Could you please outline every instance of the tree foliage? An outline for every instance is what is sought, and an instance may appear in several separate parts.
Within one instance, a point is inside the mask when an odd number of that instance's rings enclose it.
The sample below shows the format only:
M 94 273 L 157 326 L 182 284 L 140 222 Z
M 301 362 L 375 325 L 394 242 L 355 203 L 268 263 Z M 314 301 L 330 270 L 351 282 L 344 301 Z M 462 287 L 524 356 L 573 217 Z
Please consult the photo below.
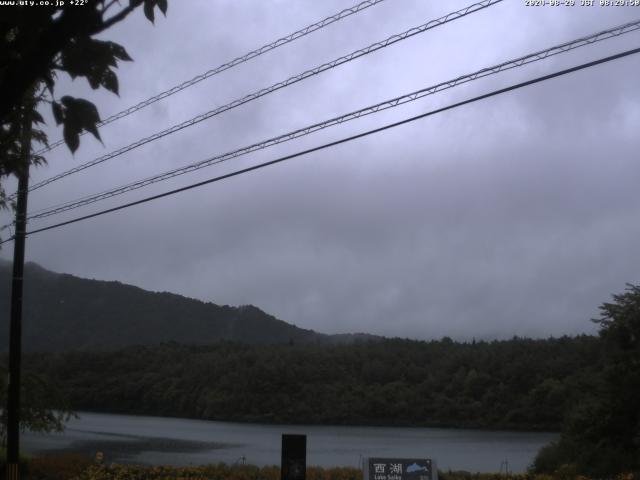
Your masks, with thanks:
M 171 344 L 133 347 L 113 352 L 80 352 L 29 356 L 24 361 L 61 387 L 74 409 L 104 412 L 174 416 L 218 420 L 281 423 L 465 427 L 547 430 L 559 430 L 566 413 L 574 407 L 597 367 L 601 353 L 597 337 L 582 337 L 541 340 L 517 339 L 506 341 L 463 343 L 442 341 L 420 342 L 400 339 L 335 346 L 304 344 L 262 346 L 230 343 L 203 346 Z
M 0 26 L 0 181 L 7 176 L 24 173 L 26 168 L 22 146 L 25 141 L 48 145 L 47 135 L 37 127 L 45 122 L 38 108 L 45 103 L 50 103 L 56 124 L 62 125 L 64 141 L 73 153 L 78 149 L 81 132 L 87 131 L 99 139 L 98 127 L 100 120 L 98 110 L 90 101 L 65 95 L 58 99 L 58 93 L 55 88 L 58 75 L 67 74 L 73 79 L 80 77 L 85 78 L 93 89 L 104 88 L 116 94 L 120 91 L 115 70 L 119 61 L 131 61 L 130 57 L 122 45 L 92 38 L 125 18 L 138 7 L 143 6 L 145 16 L 153 23 L 156 6 L 164 15 L 167 9 L 167 0 L 130 0 L 126 6 L 112 0 L 93 0 L 81 6 L 35 6 L 31 8 L 6 6 L 1 9 Z M 60 430 L 68 413 L 53 394 L 57 391 L 35 374 L 24 376 L 21 412 L 21 427 L 38 431 Z M 14 206 L 0 183 L 0 207 Z M 43 156 L 31 155 L 30 164 L 39 164 L 45 161 Z M 27 139 L 25 122 L 33 123 Z M 5 387 L 3 383 L 0 387 L 0 397 L 5 396 Z M 3 418 L 1 433 L 5 423 Z
M 120 61 L 132 61 L 124 47 L 116 43 L 92 38 L 124 19 L 142 5 L 145 16 L 153 23 L 157 7 L 164 15 L 167 10 L 167 0 L 129 0 L 128 5 L 112 0 L 92 0 L 81 6 L 54 6 L 27 8 L 3 7 L 0 22 L 0 129 L 0 178 L 21 172 L 21 139 L 23 111 L 26 104 L 33 110 L 45 102 L 50 104 L 56 123 L 62 125 L 64 141 L 73 153 L 80 144 L 80 134 L 85 130 L 100 140 L 98 129 L 100 119 L 97 109 L 90 101 L 66 95 L 59 98 L 55 88 L 59 74 L 66 74 L 73 78 L 85 78 L 93 89 L 104 88 L 114 93 L 119 94 L 119 84 L 115 69 Z M 37 126 L 45 121 L 36 110 L 31 115 L 34 126 L 33 140 L 47 146 L 47 137 Z M 0 208 L 8 205 L 6 194 L 0 185 Z M 44 157 L 34 157 L 32 163 L 43 163 Z
M 65 423 L 73 414 L 68 407 L 67 401 L 58 388 L 39 374 L 32 371 L 28 371 L 22 376 L 21 391 L 20 426 L 22 430 L 28 430 L 42 432 L 62 431 Z M 7 370 L 4 365 L 0 365 L 0 401 L 2 405 L 6 404 L 7 394 Z M 0 412 L 0 442 L 4 444 L 6 437 L 6 408 Z
M 540 472 L 552 472 L 565 464 L 570 465 L 578 472 L 596 476 L 605 476 L 627 471 L 640 470 L 640 286 L 629 285 L 623 294 L 614 295 L 612 303 L 605 303 L 600 307 L 602 316 L 594 321 L 600 325 L 600 336 L 605 354 L 603 358 L 603 367 L 594 382 L 594 388 L 585 392 L 579 404 L 569 415 L 559 441 L 545 448 L 538 456 L 535 463 L 535 469 Z

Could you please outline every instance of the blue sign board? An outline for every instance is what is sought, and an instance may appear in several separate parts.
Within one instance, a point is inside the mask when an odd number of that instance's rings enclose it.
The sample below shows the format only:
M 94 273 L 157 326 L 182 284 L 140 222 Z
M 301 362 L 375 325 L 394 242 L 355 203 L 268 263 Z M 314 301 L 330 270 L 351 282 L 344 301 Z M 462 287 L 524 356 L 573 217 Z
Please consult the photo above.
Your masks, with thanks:
M 437 480 L 437 471 L 434 462 L 430 459 L 383 458 L 368 458 L 365 464 L 365 480 Z

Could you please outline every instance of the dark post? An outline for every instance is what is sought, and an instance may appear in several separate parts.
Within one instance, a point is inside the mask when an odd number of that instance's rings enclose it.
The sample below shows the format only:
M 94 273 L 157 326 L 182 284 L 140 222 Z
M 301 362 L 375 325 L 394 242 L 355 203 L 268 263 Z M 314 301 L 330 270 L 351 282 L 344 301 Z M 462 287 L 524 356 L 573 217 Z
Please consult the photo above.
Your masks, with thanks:
M 298 435 L 282 434 L 282 441 L 281 466 L 281 480 L 305 480 L 306 476 L 306 435 Z
M 30 106 L 25 106 L 23 115 L 22 148 L 23 164 L 18 173 L 18 185 L 15 225 L 11 306 L 10 331 L 9 362 L 7 414 L 7 480 L 18 480 L 20 476 L 19 468 L 20 416 L 21 331 L 22 323 L 23 274 L 24 264 L 26 221 L 31 135 L 31 119 L 29 113 Z

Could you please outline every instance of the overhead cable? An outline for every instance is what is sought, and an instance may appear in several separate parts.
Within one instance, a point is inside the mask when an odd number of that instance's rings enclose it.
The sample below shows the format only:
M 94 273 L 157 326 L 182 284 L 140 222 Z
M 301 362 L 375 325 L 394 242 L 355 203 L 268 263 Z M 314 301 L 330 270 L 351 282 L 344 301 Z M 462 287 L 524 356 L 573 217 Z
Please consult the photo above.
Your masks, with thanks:
M 465 105 L 558 77 L 635 54 L 640 53 L 640 48 L 636 48 L 613 55 L 529 80 L 443 107 L 412 117 L 335 141 L 259 164 L 179 188 L 90 214 L 48 226 L 28 231 L 27 235 L 35 234 L 54 229 L 128 208 L 213 183 L 279 163 L 374 134 Z M 6 243 L 14 239 L 10 238 L 0 243 Z
M 548 58 L 552 56 L 607 39 L 619 36 L 640 29 L 640 19 L 529 54 L 449 80 L 336 117 L 231 151 L 208 158 L 204 160 L 181 167 L 96 194 L 87 196 L 34 212 L 28 216 L 28 220 L 43 218 L 77 208 L 119 195 L 210 166 L 310 134 L 314 132 L 404 104 L 471 81 Z
M 110 116 L 97 124 L 99 128 L 129 115 L 158 101 L 173 95 L 206 79 L 216 75 L 259 56 L 323 28 L 336 22 L 380 3 L 386 0 L 366 0 L 354 6 L 350 7 L 274 41 L 218 66 L 166 90 Z M 40 155 L 63 144 L 65 140 L 61 139 L 35 153 Z M 88 133 L 84 130 L 81 135 Z
M 139 147 L 196 124 L 227 111 L 318 74 L 414 36 L 499 3 L 504 0 L 484 0 L 474 4 L 398 34 L 393 35 L 384 40 L 380 41 L 341 57 L 274 84 L 183 122 L 132 143 L 119 149 L 49 178 L 36 183 L 30 187 L 30 192 L 56 181 L 116 157 Z

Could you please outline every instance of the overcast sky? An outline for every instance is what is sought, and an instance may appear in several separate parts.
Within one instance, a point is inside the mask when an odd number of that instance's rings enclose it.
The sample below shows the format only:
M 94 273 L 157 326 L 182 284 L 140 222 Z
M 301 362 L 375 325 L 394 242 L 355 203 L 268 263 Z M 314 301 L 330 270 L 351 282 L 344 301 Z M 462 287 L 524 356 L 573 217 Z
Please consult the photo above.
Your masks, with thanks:
M 360 332 L 425 339 L 449 336 L 460 339 L 593 333 L 599 305 L 630 283 L 640 283 L 640 154 L 640 56 L 636 55 L 424 119 L 401 127 L 222 182 L 27 238 L 27 258 L 49 269 L 95 279 L 116 280 L 154 291 L 168 291 L 219 304 L 253 304 L 288 322 L 325 333 Z M 541 49 L 639 18 L 640 7 L 528 7 L 523 0 L 508 0 L 279 91 L 37 191 L 30 196 L 30 210 L 36 210 L 171 169 Z M 88 88 L 85 81 L 60 80 L 56 94 L 82 96 L 96 102 L 103 118 L 244 53 L 354 4 L 350 1 L 170 1 L 168 16 L 150 25 L 140 11 L 101 37 L 122 43 L 135 61 L 119 67 L 121 97 Z M 463 1 L 387 0 L 378 5 L 199 84 L 100 130 L 105 146 L 86 135 L 74 157 L 64 146 L 48 154 L 49 165 L 33 171 L 32 183 L 315 66 L 470 4 Z M 579 63 L 640 46 L 639 31 L 448 90 L 403 106 L 69 213 L 30 223 L 36 228 L 194 182 L 343 137 Z M 59 139 L 60 130 L 49 128 L 50 139 Z M 11 258 L 11 246 L 4 246 L 1 256 Z

